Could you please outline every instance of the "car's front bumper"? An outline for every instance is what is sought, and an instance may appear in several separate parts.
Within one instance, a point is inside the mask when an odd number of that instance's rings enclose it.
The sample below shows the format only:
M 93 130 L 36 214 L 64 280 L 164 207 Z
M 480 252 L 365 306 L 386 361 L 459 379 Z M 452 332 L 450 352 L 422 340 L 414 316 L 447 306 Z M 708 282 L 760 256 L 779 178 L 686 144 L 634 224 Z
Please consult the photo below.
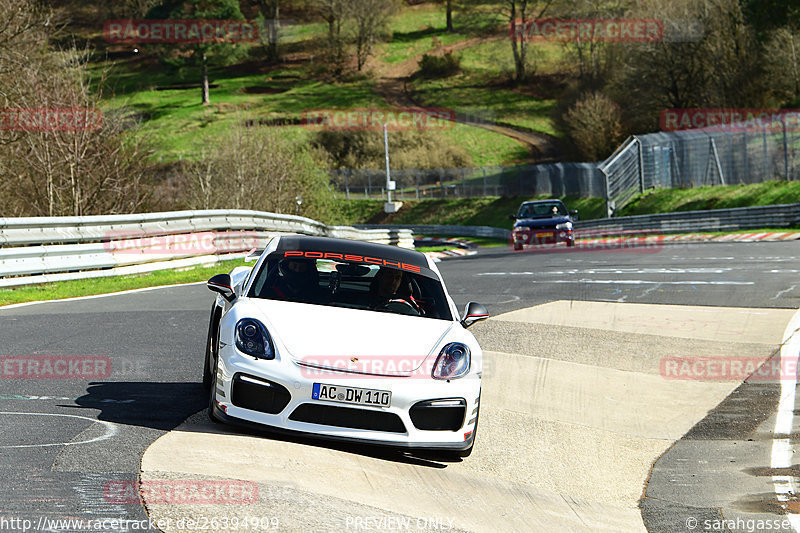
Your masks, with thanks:
M 514 246 L 518 248 L 523 245 L 556 244 L 561 242 L 574 243 L 574 230 L 543 229 L 517 228 L 512 231 L 512 241 Z
M 429 376 L 384 377 L 316 370 L 301 366 L 289 359 L 261 360 L 243 355 L 231 345 L 221 348 L 218 367 L 215 411 L 219 419 L 235 424 L 265 427 L 275 431 L 306 434 L 329 439 L 410 448 L 432 448 L 452 450 L 466 450 L 472 445 L 477 416 L 480 393 L 480 377 L 473 373 L 463 378 L 450 381 L 435 380 Z M 306 422 L 290 419 L 297 408 L 306 404 L 312 404 L 314 409 L 323 406 L 364 410 L 365 418 L 370 416 L 369 412 L 395 415 L 402 423 L 402 430 L 385 431 Z M 280 385 L 289 391 L 290 399 L 284 408 L 274 415 L 234 404 L 232 396 L 234 379 L 237 375 L 264 379 Z M 424 430 L 416 428 L 410 414 L 411 407 L 421 401 L 448 399 L 464 399 L 466 404 L 463 422 L 457 430 Z M 311 399 L 313 383 L 392 391 L 391 406 L 383 408 L 355 405 Z

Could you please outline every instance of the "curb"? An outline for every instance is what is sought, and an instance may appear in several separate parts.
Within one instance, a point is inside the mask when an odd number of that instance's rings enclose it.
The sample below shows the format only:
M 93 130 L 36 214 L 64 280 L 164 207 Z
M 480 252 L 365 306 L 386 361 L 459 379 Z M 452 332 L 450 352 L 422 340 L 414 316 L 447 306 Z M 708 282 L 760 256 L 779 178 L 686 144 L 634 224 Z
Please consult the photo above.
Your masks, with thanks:
M 651 235 L 644 237 L 615 237 L 595 238 L 587 237 L 583 238 L 577 237 L 576 240 L 584 244 L 590 244 L 595 243 L 600 244 L 612 242 L 617 243 L 629 242 L 646 243 L 691 242 L 770 242 L 800 240 L 800 232 L 757 232 L 753 233 L 729 234 L 722 235 L 695 233 L 691 234 L 667 235 Z

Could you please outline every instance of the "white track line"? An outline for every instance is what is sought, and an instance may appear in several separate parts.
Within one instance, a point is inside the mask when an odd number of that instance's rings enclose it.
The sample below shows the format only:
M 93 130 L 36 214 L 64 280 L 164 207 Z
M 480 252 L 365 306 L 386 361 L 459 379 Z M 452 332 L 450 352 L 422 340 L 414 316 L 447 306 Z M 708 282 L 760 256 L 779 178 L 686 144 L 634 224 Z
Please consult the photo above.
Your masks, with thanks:
M 102 424 L 104 427 L 104 434 L 98 437 L 81 441 L 69 442 L 51 443 L 20 445 L 0 445 L 0 449 L 15 448 L 28 448 L 58 446 L 67 446 L 85 444 L 106 440 L 116 435 L 117 431 L 116 425 L 110 422 L 95 419 L 83 416 L 66 414 L 52 413 L 11 412 L 0 412 L 0 415 L 38 416 L 65 417 L 82 419 L 94 423 Z
M 771 469 L 792 467 L 793 459 L 793 451 L 790 437 L 793 431 L 794 419 L 795 398 L 797 386 L 797 372 L 785 372 L 780 376 L 781 390 L 780 399 L 776 416 L 771 455 Z M 798 310 L 786 328 L 781 349 L 780 360 L 780 369 L 788 368 L 796 370 L 800 348 L 800 337 L 797 333 L 800 328 L 800 310 Z M 795 484 L 791 475 L 787 476 L 776 475 L 772 477 L 774 490 L 778 500 L 786 510 L 786 503 L 796 497 Z M 786 517 L 791 523 L 793 530 L 800 533 L 800 515 L 787 512 Z

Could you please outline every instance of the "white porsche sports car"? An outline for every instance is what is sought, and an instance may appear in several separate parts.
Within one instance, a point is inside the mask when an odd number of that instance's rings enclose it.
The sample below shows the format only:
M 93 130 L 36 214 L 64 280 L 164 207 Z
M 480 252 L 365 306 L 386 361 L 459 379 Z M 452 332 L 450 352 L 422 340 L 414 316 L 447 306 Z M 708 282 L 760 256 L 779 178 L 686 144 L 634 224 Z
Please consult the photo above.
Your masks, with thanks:
M 253 268 L 241 267 L 209 279 L 208 288 L 218 293 L 210 318 L 203 382 L 210 390 L 209 415 L 213 420 L 309 434 L 319 437 L 451 453 L 464 457 L 470 454 L 475 440 L 481 391 L 482 353 L 475 337 L 465 328 L 488 315 L 485 307 L 471 301 L 461 319 L 434 263 L 423 253 L 391 246 L 348 240 L 285 234 L 271 240 Z

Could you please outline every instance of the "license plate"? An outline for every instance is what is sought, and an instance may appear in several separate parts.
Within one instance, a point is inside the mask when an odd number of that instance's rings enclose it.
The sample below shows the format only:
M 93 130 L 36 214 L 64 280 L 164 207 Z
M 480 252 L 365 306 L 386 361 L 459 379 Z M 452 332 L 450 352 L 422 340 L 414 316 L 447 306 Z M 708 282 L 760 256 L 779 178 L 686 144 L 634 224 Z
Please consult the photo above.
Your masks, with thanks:
M 555 235 L 551 232 L 545 232 L 543 233 L 537 233 L 537 237 L 542 238 L 551 238 Z
M 359 405 L 364 405 L 382 407 L 389 407 L 391 402 L 391 392 L 387 391 L 343 386 L 314 383 L 312 390 L 312 399 L 340 403 Z

